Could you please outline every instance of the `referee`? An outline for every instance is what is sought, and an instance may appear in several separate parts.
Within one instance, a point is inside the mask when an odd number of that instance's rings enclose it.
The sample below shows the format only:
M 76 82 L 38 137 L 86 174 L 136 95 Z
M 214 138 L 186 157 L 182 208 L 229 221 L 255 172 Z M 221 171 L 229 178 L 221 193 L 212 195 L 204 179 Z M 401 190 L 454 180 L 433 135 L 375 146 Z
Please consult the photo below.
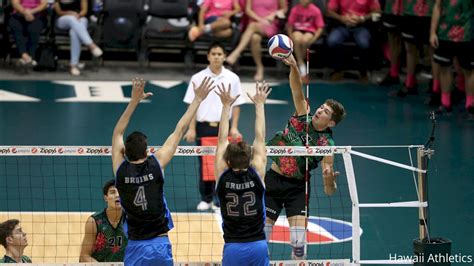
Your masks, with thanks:
M 211 77 L 215 84 L 219 84 L 223 83 L 231 85 L 231 96 L 244 95 L 241 87 L 240 78 L 234 73 L 223 66 L 226 56 L 224 47 L 217 42 L 210 45 L 208 49 L 207 56 L 209 63 L 208 67 L 193 75 L 188 87 L 183 102 L 190 104 L 194 98 L 194 93 L 192 83 L 199 84 L 206 77 Z M 196 142 L 196 145 L 201 146 L 201 137 L 218 137 L 219 122 L 221 117 L 222 104 L 219 97 L 214 93 L 210 93 L 206 99 L 201 104 L 196 115 L 191 122 L 187 132 L 183 138 L 188 142 Z M 201 197 L 201 201 L 197 206 L 197 210 L 204 211 L 211 209 L 213 206 L 213 199 L 215 196 L 215 181 L 204 181 L 202 174 L 202 158 L 199 157 L 200 163 L 199 170 L 200 174 L 199 189 Z M 238 123 L 240 111 L 240 105 L 245 103 L 245 97 L 240 97 L 232 104 L 231 112 L 229 117 L 232 121 L 230 129 L 230 136 L 234 139 L 239 139 L 242 137 L 238 129 Z

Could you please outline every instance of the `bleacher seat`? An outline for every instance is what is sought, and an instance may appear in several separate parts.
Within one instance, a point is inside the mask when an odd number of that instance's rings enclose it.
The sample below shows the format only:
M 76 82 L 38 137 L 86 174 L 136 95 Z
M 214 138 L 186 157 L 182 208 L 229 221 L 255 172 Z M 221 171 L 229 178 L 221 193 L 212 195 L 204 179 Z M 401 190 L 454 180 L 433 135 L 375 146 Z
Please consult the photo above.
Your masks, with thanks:
M 188 0 L 148 0 L 147 18 L 141 36 L 141 42 L 139 60 L 141 66 L 145 66 L 149 60 L 149 55 L 152 49 L 160 49 L 170 51 L 172 50 L 179 53 L 185 54 L 185 63 L 187 69 L 191 67 L 192 59 L 189 42 L 187 39 L 187 33 L 190 27 L 191 13 L 188 9 L 189 5 Z

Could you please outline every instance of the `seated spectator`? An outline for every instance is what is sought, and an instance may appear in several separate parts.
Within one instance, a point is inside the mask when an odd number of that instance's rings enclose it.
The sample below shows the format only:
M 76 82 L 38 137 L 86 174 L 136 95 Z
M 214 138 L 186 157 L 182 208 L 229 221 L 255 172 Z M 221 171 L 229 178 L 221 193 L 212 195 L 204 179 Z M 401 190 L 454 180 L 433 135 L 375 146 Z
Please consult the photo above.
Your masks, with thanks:
M 26 233 L 23 232 L 19 220 L 15 219 L 10 219 L 0 224 L 0 244 L 4 246 L 6 253 L 3 258 L 0 259 L 0 264 L 7 263 L 32 263 L 31 259 L 23 254 L 24 250 L 28 244 Z
M 218 38 L 229 38 L 232 34 L 232 27 L 231 18 L 235 15 L 240 12 L 240 6 L 237 0 L 205 0 L 203 4 L 201 5 L 198 18 L 198 26 L 193 26 L 188 33 L 188 37 L 191 42 L 195 41 L 198 38 L 204 33 L 209 34 Z
M 294 52 L 299 68 L 301 77 L 305 77 L 307 73 L 305 61 L 306 50 L 321 36 L 324 26 L 323 16 L 322 15 L 320 9 L 309 0 L 300 0 L 298 4 L 291 9 L 287 24 L 288 28 L 288 34 L 293 41 L 294 47 Z
M 80 69 L 84 65 L 79 64 L 79 60 L 81 52 L 81 43 L 87 46 L 94 57 L 100 57 L 103 53 L 101 49 L 93 42 L 87 30 L 88 22 L 86 17 L 88 9 L 88 0 L 56 0 L 55 6 L 55 10 L 59 17 L 56 22 L 56 27 L 65 30 L 69 30 L 70 40 L 71 38 L 70 52 L 71 56 L 70 63 L 70 73 L 75 76 L 80 76 Z
M 287 11 L 287 0 L 247 0 L 245 11 L 250 20 L 250 22 L 244 32 L 238 45 L 227 58 L 226 62 L 232 65 L 237 61 L 243 51 L 250 42 L 250 48 L 256 67 L 256 72 L 254 76 L 254 80 L 259 81 L 263 80 L 264 72 L 264 68 L 261 55 L 261 41 L 263 36 L 267 37 L 271 37 L 279 32 L 279 27 L 277 18 L 284 18 Z
M 47 0 L 12 0 L 13 11 L 9 21 L 9 26 L 15 39 L 15 41 L 20 57 L 19 64 L 23 66 L 36 66 L 38 63 L 34 60 L 36 51 L 38 47 L 38 44 L 41 33 L 46 24 L 46 15 L 44 11 L 47 7 Z
M 327 13 L 329 17 L 334 18 L 339 24 L 335 26 L 329 34 L 327 40 L 327 45 L 332 51 L 332 60 L 334 72 L 331 78 L 337 80 L 342 78 L 341 69 L 342 60 L 339 48 L 349 37 L 352 37 L 356 44 L 361 50 L 361 62 L 364 62 L 368 55 L 368 49 L 370 45 L 371 38 L 371 34 L 367 27 L 366 22 L 370 21 L 375 14 L 379 14 L 381 11 L 380 5 L 378 0 L 329 0 Z M 365 62 L 364 64 L 360 64 L 361 78 L 367 79 Z

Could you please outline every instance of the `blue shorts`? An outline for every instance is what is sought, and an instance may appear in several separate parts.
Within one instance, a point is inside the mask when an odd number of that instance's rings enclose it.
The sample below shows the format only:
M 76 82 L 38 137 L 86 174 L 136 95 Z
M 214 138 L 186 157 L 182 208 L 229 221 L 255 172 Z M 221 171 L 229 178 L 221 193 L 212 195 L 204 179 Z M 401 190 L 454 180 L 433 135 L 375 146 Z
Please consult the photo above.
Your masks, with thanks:
M 211 16 L 205 19 L 205 24 L 209 24 L 215 22 L 218 18 L 219 20 L 219 16 Z
M 129 266 L 149 266 L 158 265 L 169 266 L 173 266 L 172 248 L 168 236 L 164 236 L 162 237 L 156 237 L 151 239 L 145 240 L 128 240 L 128 244 L 125 251 L 124 265 Z
M 238 266 L 242 265 L 255 266 L 262 266 L 269 265 L 268 246 L 266 240 L 260 240 L 260 241 L 240 243 L 226 243 L 224 246 L 222 266 Z

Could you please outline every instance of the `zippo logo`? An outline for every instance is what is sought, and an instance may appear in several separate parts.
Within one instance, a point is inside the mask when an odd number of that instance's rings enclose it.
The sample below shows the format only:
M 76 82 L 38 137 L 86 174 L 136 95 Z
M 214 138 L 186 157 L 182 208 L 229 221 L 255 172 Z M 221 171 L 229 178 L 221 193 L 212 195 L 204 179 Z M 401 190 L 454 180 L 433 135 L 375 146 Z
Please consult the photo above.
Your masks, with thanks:
M 104 154 L 106 154 L 110 153 L 110 150 L 108 148 L 104 148 L 103 151 Z
M 352 224 L 345 221 L 322 217 L 310 216 L 308 220 L 308 224 L 307 241 L 309 245 L 323 244 L 344 242 L 352 240 Z M 289 224 L 286 217 L 280 216 L 273 227 L 273 231 L 270 237 L 270 242 L 290 244 Z M 362 229 L 360 229 L 360 233 L 362 234 Z
M 200 148 L 196 148 L 195 151 L 196 154 L 201 154 L 201 152 L 202 152 Z
M 153 147 L 152 146 L 149 150 L 150 153 L 154 153 L 155 152 L 155 148 Z
M 64 154 L 64 149 L 63 148 L 59 148 L 57 149 L 58 153 L 62 154 L 63 152 Z
M 79 154 L 83 154 L 84 153 L 84 149 L 82 148 L 78 148 L 77 151 Z
M 36 154 L 38 151 L 38 149 L 36 148 L 32 148 L 31 151 L 31 153 Z

